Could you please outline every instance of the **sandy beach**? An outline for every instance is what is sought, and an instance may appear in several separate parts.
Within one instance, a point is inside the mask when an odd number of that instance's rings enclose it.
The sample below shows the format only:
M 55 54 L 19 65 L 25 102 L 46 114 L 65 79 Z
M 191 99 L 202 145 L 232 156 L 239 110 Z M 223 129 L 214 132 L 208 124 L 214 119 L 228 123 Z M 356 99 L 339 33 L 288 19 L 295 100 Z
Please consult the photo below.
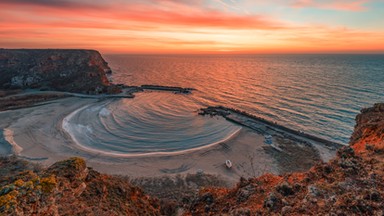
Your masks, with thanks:
M 48 166 L 57 161 L 76 156 L 84 158 L 89 166 L 101 172 L 106 173 L 130 176 L 131 178 L 142 177 L 156 177 L 166 175 L 173 175 L 202 172 L 221 176 L 231 182 L 235 182 L 241 177 L 247 177 L 258 176 L 266 172 L 278 174 L 289 171 L 303 171 L 322 159 L 322 154 L 332 155 L 335 151 L 324 148 L 323 152 L 312 146 L 296 144 L 292 141 L 282 138 L 276 138 L 276 142 L 283 151 L 279 151 L 264 143 L 264 136 L 248 128 L 243 128 L 236 134 L 229 139 L 221 143 L 197 150 L 170 155 L 124 156 L 103 154 L 85 150 L 76 144 L 62 127 L 64 118 L 76 110 L 94 103 L 98 103 L 98 99 L 69 97 L 48 102 L 32 107 L 0 112 L 0 126 L 1 130 L 0 145 L 0 153 L 4 155 L 15 154 L 19 157 Z M 233 163 L 232 169 L 226 168 L 224 162 L 229 158 Z M 200 116 L 196 115 L 196 118 L 210 118 Z

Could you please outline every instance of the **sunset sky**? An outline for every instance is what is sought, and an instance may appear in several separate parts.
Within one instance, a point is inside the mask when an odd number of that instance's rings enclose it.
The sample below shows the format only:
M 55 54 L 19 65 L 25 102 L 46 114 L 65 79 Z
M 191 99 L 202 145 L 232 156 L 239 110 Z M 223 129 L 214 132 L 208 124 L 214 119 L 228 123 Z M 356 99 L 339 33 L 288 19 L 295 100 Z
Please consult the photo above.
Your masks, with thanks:
M 83 0 L 0 0 L 0 48 L 77 48 L 96 49 L 104 53 L 384 53 L 384 0 L 227 0 Z

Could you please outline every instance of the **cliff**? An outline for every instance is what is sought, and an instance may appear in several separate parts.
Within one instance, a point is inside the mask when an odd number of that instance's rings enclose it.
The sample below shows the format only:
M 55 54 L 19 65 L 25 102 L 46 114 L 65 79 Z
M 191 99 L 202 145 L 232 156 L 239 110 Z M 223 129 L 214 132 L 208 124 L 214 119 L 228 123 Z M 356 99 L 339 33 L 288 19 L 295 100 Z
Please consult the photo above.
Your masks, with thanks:
M 0 89 L 34 88 L 84 93 L 98 93 L 105 92 L 110 84 L 105 74 L 112 72 L 102 57 L 99 52 L 91 50 L 68 50 L 46 49 L 0 49 Z
M 77 215 L 158 215 L 162 214 L 170 215 L 176 211 L 175 205 L 184 209 L 183 215 L 380 215 L 384 215 L 384 104 L 375 104 L 374 107 L 365 109 L 357 116 L 355 130 L 351 138 L 350 146 L 344 147 L 338 151 L 336 158 L 327 163 L 319 163 L 306 172 L 298 173 L 292 173 L 280 176 L 269 174 L 264 175 L 257 178 L 243 179 L 232 189 L 216 187 L 207 187 L 199 191 L 197 196 L 185 198 L 180 194 L 178 203 L 170 205 L 163 201 L 148 196 L 140 189 L 130 184 L 125 178 L 103 175 L 87 167 L 82 159 L 74 158 L 57 163 L 46 169 L 39 168 L 32 164 L 13 158 L 4 158 L 0 160 L 0 214 L 19 215 Z

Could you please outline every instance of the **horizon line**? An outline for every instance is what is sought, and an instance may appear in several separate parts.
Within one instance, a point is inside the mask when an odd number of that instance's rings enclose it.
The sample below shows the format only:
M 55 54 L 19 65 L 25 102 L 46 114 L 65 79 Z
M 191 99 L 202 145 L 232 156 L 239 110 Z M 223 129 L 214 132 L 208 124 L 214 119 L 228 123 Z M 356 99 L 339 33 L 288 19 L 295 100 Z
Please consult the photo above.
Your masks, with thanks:
M 316 51 L 300 52 L 302 51 L 294 52 L 295 51 L 290 52 L 286 51 L 287 52 L 269 51 L 271 52 L 266 51 L 256 52 L 248 51 L 250 52 L 244 51 L 212 51 L 190 52 L 186 51 L 186 52 L 135 52 L 126 51 L 128 52 L 121 51 L 117 52 L 111 51 L 103 51 L 102 49 L 88 48 L 87 47 L 81 48 L 66 48 L 50 47 L 34 48 L 36 47 L 28 48 L 23 48 L 19 47 L 15 48 L 10 48 L 0 47 L 0 50 L 33 50 L 90 50 L 94 50 L 106 55 L 333 55 L 384 55 L 384 50 L 370 51 L 366 50 L 346 51 Z

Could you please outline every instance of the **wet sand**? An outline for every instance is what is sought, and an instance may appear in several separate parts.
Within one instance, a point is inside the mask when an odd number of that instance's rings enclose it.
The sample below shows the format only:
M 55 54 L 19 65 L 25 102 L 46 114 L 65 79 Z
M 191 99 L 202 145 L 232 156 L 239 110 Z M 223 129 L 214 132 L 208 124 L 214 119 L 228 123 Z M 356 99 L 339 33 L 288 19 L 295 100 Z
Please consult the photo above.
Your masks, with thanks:
M 210 147 L 175 155 L 159 155 L 124 157 L 107 155 L 85 151 L 74 143 L 69 135 L 62 128 L 62 120 L 72 112 L 82 107 L 93 103 L 97 103 L 98 99 L 86 98 L 76 98 L 72 97 L 56 100 L 39 106 L 0 112 L 0 127 L 2 134 L 0 138 L 0 155 L 15 154 L 22 158 L 48 166 L 57 161 L 76 156 L 82 157 L 87 161 L 87 165 L 103 173 L 126 175 L 132 178 L 139 177 L 154 177 L 166 175 L 173 175 L 202 172 L 219 175 L 232 182 L 236 182 L 241 176 L 246 177 L 258 176 L 266 172 L 270 172 L 276 174 L 288 171 L 299 171 L 307 169 L 313 164 L 321 160 L 322 151 L 311 146 L 300 144 L 286 138 L 276 139 L 277 144 L 285 151 L 280 152 L 264 143 L 264 136 L 246 128 L 242 128 L 238 134 L 226 141 Z M 234 164 L 232 169 L 227 169 L 224 164 L 226 159 L 230 159 Z M 210 118 L 200 116 L 196 114 L 196 118 Z M 334 152 L 326 150 L 328 154 L 334 154 Z

